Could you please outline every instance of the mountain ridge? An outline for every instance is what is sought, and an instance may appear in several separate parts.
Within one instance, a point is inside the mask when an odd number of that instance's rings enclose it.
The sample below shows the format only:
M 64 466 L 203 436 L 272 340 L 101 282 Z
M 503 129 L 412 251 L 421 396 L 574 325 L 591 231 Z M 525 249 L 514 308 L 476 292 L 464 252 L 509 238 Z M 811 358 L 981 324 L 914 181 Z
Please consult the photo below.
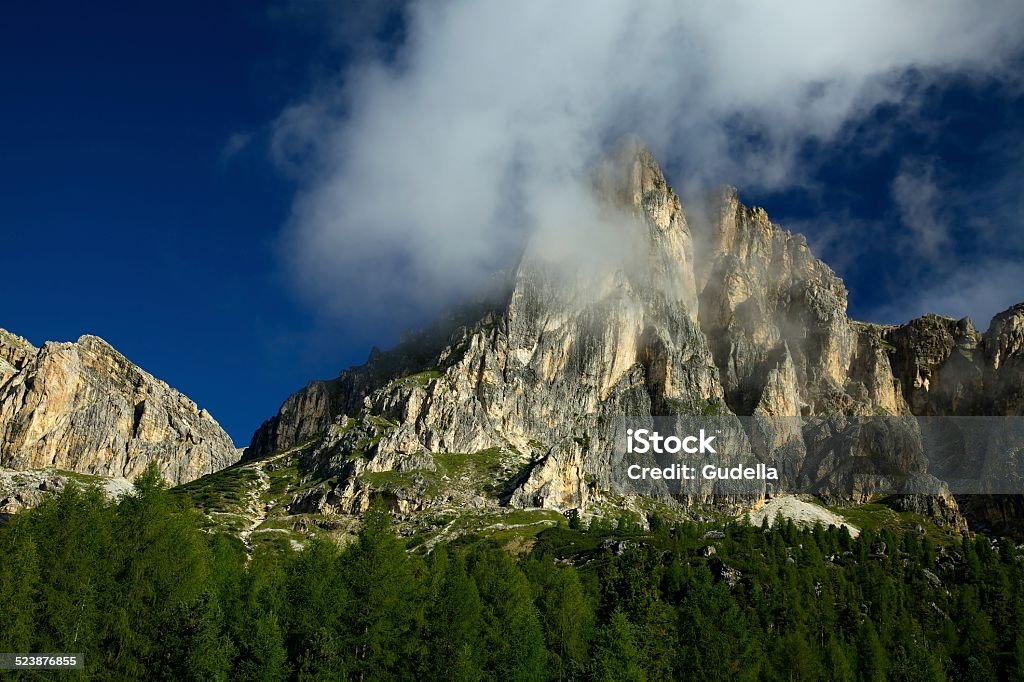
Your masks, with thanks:
M 0 329 L 0 466 L 20 470 L 52 468 L 87 475 L 100 475 L 115 478 L 134 478 L 152 461 L 171 484 L 180 484 L 226 467 L 237 459 L 237 451 L 227 434 L 205 409 L 200 409 L 191 399 L 139 368 L 101 338 L 86 333 L 73 342 L 46 342 L 38 349 L 24 339 Z
M 390 498 L 396 509 L 423 509 L 446 496 L 444 478 L 427 485 L 422 480 L 437 478 L 439 455 L 497 450 L 508 453 L 504 467 L 519 467 L 483 505 L 567 510 L 596 504 L 617 486 L 610 456 L 611 435 L 603 421 L 622 414 L 735 414 L 812 416 L 833 415 L 910 417 L 948 391 L 959 395 L 970 389 L 955 371 L 957 342 L 925 335 L 935 343 L 922 343 L 908 331 L 919 321 L 889 328 L 848 319 L 846 284 L 824 263 L 813 256 L 805 238 L 772 224 L 763 208 L 743 206 L 735 188 L 722 188 L 706 212 L 708 220 L 690 220 L 649 151 L 639 145 L 627 146 L 598 177 L 595 190 L 628 238 L 622 242 L 623 259 L 601 269 L 568 266 L 545 254 L 542 243 L 530 244 L 515 272 L 507 299 L 472 322 L 455 325 L 441 350 L 414 358 L 411 345 L 372 354 L 366 363 L 299 390 L 254 435 L 243 461 L 302 446 L 305 471 L 333 484 L 294 501 L 297 508 L 335 513 L 359 513 L 376 494 Z M 1024 305 L 997 315 L 999 330 L 970 359 L 991 385 L 1004 402 L 980 402 L 971 413 L 1020 414 L 1021 329 Z M 820 491 L 838 490 L 849 481 L 804 450 L 800 474 L 814 476 Z M 955 501 L 945 493 L 938 503 L 913 501 L 909 504 L 959 524 Z M 895 463 L 923 476 L 924 461 Z M 994 365 L 984 348 L 999 348 Z M 929 375 L 923 404 L 921 374 Z M 871 487 L 861 490 L 863 500 L 873 495 Z

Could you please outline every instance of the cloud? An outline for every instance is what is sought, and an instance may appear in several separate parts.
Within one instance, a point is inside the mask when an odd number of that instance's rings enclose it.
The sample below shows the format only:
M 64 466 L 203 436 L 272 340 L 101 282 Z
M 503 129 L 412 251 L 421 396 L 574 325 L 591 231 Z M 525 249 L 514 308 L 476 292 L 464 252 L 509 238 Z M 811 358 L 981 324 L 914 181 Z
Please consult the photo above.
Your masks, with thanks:
M 942 192 L 934 179 L 934 170 L 931 165 L 920 160 L 908 160 L 904 161 L 891 187 L 892 197 L 903 225 L 907 228 L 908 252 L 915 252 L 921 257 L 933 261 L 940 260 L 952 242 L 949 223 L 941 213 L 944 204 Z
M 270 5 L 268 12 L 271 19 L 297 30 L 304 39 L 323 42 L 328 48 L 342 52 L 345 58 L 371 59 L 384 57 L 391 51 L 390 44 L 396 36 L 407 0 L 277 0 Z
M 878 248 L 888 239 L 888 227 L 883 221 L 865 219 L 852 215 L 848 207 L 830 211 L 822 207 L 812 219 L 786 219 L 781 226 L 791 232 L 804 235 L 813 253 L 843 277 L 860 270 L 876 255 Z
M 230 134 L 221 150 L 220 157 L 220 162 L 223 166 L 228 163 L 249 146 L 253 139 L 253 134 L 246 132 L 237 132 Z
M 975 267 L 954 272 L 925 290 L 905 290 L 903 296 L 878 309 L 875 320 L 884 323 L 902 323 L 924 314 L 937 312 L 955 318 L 970 317 L 983 332 L 994 315 L 1024 300 L 1024 263 L 992 259 L 980 263 Z
M 798 161 L 803 144 L 837 141 L 848 125 L 884 102 L 912 111 L 917 91 L 950 74 L 979 79 L 1014 79 L 1007 62 L 1019 46 L 1024 8 L 1018 0 L 972 3 L 949 0 L 869 0 L 858 3 L 651 0 L 584 2 L 454 0 L 442 3 L 416 2 L 406 6 L 400 43 L 387 50 L 367 50 L 278 117 L 272 145 L 275 157 L 302 181 L 284 238 L 299 286 L 318 304 L 346 317 L 376 313 L 384 317 L 411 315 L 472 290 L 521 247 L 524 235 L 568 233 L 590 214 L 589 169 L 610 141 L 633 132 L 647 142 L 683 190 L 725 181 L 745 188 L 781 189 L 808 181 Z M 925 249 L 941 248 L 942 215 L 928 212 L 929 174 L 911 166 L 892 189 L 911 223 L 929 235 Z

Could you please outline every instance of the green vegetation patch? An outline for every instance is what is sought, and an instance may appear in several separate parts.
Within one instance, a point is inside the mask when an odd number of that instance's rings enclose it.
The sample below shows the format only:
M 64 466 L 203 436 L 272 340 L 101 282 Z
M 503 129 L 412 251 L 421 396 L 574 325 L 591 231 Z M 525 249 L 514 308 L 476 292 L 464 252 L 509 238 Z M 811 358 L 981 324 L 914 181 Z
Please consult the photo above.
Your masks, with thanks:
M 497 474 L 502 471 L 505 458 L 501 449 L 496 447 L 472 453 L 439 453 L 432 455 L 439 474 L 455 478 L 485 474 Z
M 213 512 L 236 512 L 244 508 L 249 499 L 250 492 L 259 486 L 259 475 L 249 464 L 233 466 L 171 489 L 172 494 L 186 498 L 197 508 L 208 513 Z
M 472 453 L 436 453 L 432 455 L 435 466 L 434 470 L 421 469 L 402 471 L 363 472 L 359 478 L 375 489 L 394 491 L 414 491 L 429 498 L 451 493 L 458 493 L 496 497 L 503 491 L 508 480 L 518 472 L 522 465 L 521 458 L 518 454 L 495 447 Z
M 859 529 L 877 532 L 888 530 L 901 537 L 908 533 L 920 535 L 922 530 L 925 537 L 937 545 L 950 545 L 960 542 L 960 535 L 950 528 L 937 526 L 931 519 L 912 512 L 897 511 L 881 501 L 849 506 L 836 506 L 822 505 L 844 518 Z
M 385 390 L 397 387 L 425 387 L 442 376 L 442 371 L 435 367 L 416 373 L 397 378 L 390 382 Z
M 106 477 L 98 475 L 87 474 L 60 469 L 56 469 L 55 473 L 66 478 L 77 482 L 84 485 L 90 485 L 94 484 L 101 485 L 106 481 Z
M 274 463 L 270 466 L 265 467 L 264 470 L 269 480 L 269 487 L 264 494 L 264 501 L 277 505 L 283 505 L 290 501 L 303 482 L 303 476 L 297 458 L 287 458 Z
M 483 543 L 491 543 L 504 546 L 517 541 L 531 540 L 543 532 L 566 525 L 566 517 L 554 510 L 534 509 L 526 510 L 501 508 L 484 510 L 464 510 L 457 514 L 451 513 L 435 517 L 429 527 L 412 532 L 409 548 L 423 551 L 432 546 L 442 533 L 446 544 L 450 543 L 460 547 L 474 546 Z
M 430 481 L 429 477 L 432 472 L 419 470 L 411 471 L 393 471 L 363 472 L 359 477 L 373 488 L 395 491 L 406 489 L 425 489 L 425 485 Z

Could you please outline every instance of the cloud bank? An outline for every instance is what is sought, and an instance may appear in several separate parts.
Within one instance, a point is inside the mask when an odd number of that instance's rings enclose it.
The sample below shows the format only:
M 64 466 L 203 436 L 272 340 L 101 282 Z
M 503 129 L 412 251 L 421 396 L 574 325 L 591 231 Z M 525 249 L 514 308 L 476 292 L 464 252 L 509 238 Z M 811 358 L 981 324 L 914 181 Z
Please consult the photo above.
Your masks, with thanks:
M 573 234 L 593 212 L 588 193 L 590 168 L 608 144 L 631 132 L 645 141 L 684 191 L 726 181 L 742 188 L 783 189 L 807 182 L 799 154 L 805 143 L 838 141 L 847 126 L 883 103 L 895 103 L 911 115 L 918 94 L 933 81 L 953 74 L 979 79 L 1016 77 L 1007 63 L 1020 46 L 1024 2 L 1004 0 L 979 3 L 948 0 L 868 0 L 857 3 L 656 0 L 584 2 L 454 0 L 450 2 L 415 2 L 405 7 L 402 43 L 387 50 L 359 49 L 354 62 L 279 116 L 272 141 L 276 159 L 299 178 L 300 188 L 286 234 L 292 268 L 303 291 L 321 306 L 343 316 L 409 317 L 475 289 L 515 253 L 529 233 Z M 908 165 L 892 192 L 911 229 L 922 231 L 925 248 L 940 252 L 947 226 L 928 200 L 934 185 L 926 169 Z

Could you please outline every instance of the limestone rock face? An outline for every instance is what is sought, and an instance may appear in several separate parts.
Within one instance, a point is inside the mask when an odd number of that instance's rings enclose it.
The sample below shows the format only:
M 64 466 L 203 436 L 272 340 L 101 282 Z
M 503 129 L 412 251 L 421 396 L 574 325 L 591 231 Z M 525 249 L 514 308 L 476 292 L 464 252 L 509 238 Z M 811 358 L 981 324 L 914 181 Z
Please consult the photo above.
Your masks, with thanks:
M 769 385 L 785 360 L 795 372 L 793 383 L 803 416 L 842 414 L 905 414 L 907 410 L 879 339 L 846 317 L 847 293 L 842 281 L 826 265 L 814 257 L 802 235 L 794 235 L 771 223 L 763 209 L 743 207 L 734 188 L 728 188 L 714 198 L 700 243 L 705 244 L 698 281 L 700 288 L 700 324 L 712 347 L 729 407 L 738 414 L 752 414 L 767 390 L 777 391 L 777 383 Z
M 920 415 L 1024 415 L 1024 304 L 1019 304 L 995 316 L 984 334 L 979 333 L 970 319 L 956 320 L 935 315 L 926 315 L 901 326 L 888 328 L 883 335 L 892 347 L 891 362 L 913 412 Z
M 935 315 L 926 315 L 901 326 L 887 329 L 883 335 L 893 348 L 891 362 L 912 410 L 917 415 L 973 414 L 983 409 L 984 391 L 983 383 L 984 365 L 982 361 L 981 338 L 969 319 L 959 321 Z
M 983 339 L 985 368 L 985 387 L 992 397 L 990 413 L 998 415 L 1024 415 L 1024 304 L 1018 304 L 994 317 Z
M 173 484 L 185 482 L 227 466 L 237 460 L 237 452 L 228 436 L 206 410 L 201 410 L 192 401 L 131 363 L 103 340 L 93 336 L 83 336 L 75 343 L 47 343 L 37 350 L 22 339 L 0 329 L 0 467 L 22 470 L 51 467 L 80 473 L 129 478 L 141 473 L 150 461 L 155 461 L 164 477 Z
M 0 328 L 0 387 L 4 384 L 23 368 L 39 351 L 26 340 Z
M 341 481 L 325 499 L 303 501 L 304 506 L 356 511 L 366 505 L 367 489 L 359 480 L 409 481 L 412 471 L 441 481 L 432 490 L 458 484 L 435 459 L 447 453 L 509 452 L 516 474 L 496 482 L 500 504 L 561 509 L 586 506 L 621 483 L 612 448 L 612 421 L 620 416 L 739 414 L 784 417 L 831 415 L 910 415 L 889 361 L 887 343 L 876 326 L 852 322 L 846 316 L 846 290 L 839 278 L 810 252 L 805 240 L 774 225 L 762 209 L 745 208 L 732 188 L 712 198 L 707 219 L 692 223 L 649 152 L 632 142 L 623 146 L 598 175 L 594 191 L 605 217 L 587 240 L 615 246 L 602 254 L 573 259 L 537 238 L 529 246 L 498 297 L 428 339 L 413 339 L 386 353 L 374 351 L 366 365 L 345 371 L 338 379 L 311 384 L 285 402 L 278 414 L 258 429 L 244 457 L 254 458 L 312 441 L 309 464 L 323 476 Z M 827 492 L 834 473 L 844 482 L 850 475 L 823 452 L 808 456 L 798 432 L 781 422 L 776 432 L 759 434 L 764 443 L 784 444 L 792 456 L 786 473 L 791 483 L 809 480 Z M 924 461 L 894 462 L 913 473 L 924 472 Z M 423 505 L 423 499 L 411 503 L 407 485 L 399 495 L 405 507 Z M 861 447 L 869 455 L 885 448 L 869 441 Z

